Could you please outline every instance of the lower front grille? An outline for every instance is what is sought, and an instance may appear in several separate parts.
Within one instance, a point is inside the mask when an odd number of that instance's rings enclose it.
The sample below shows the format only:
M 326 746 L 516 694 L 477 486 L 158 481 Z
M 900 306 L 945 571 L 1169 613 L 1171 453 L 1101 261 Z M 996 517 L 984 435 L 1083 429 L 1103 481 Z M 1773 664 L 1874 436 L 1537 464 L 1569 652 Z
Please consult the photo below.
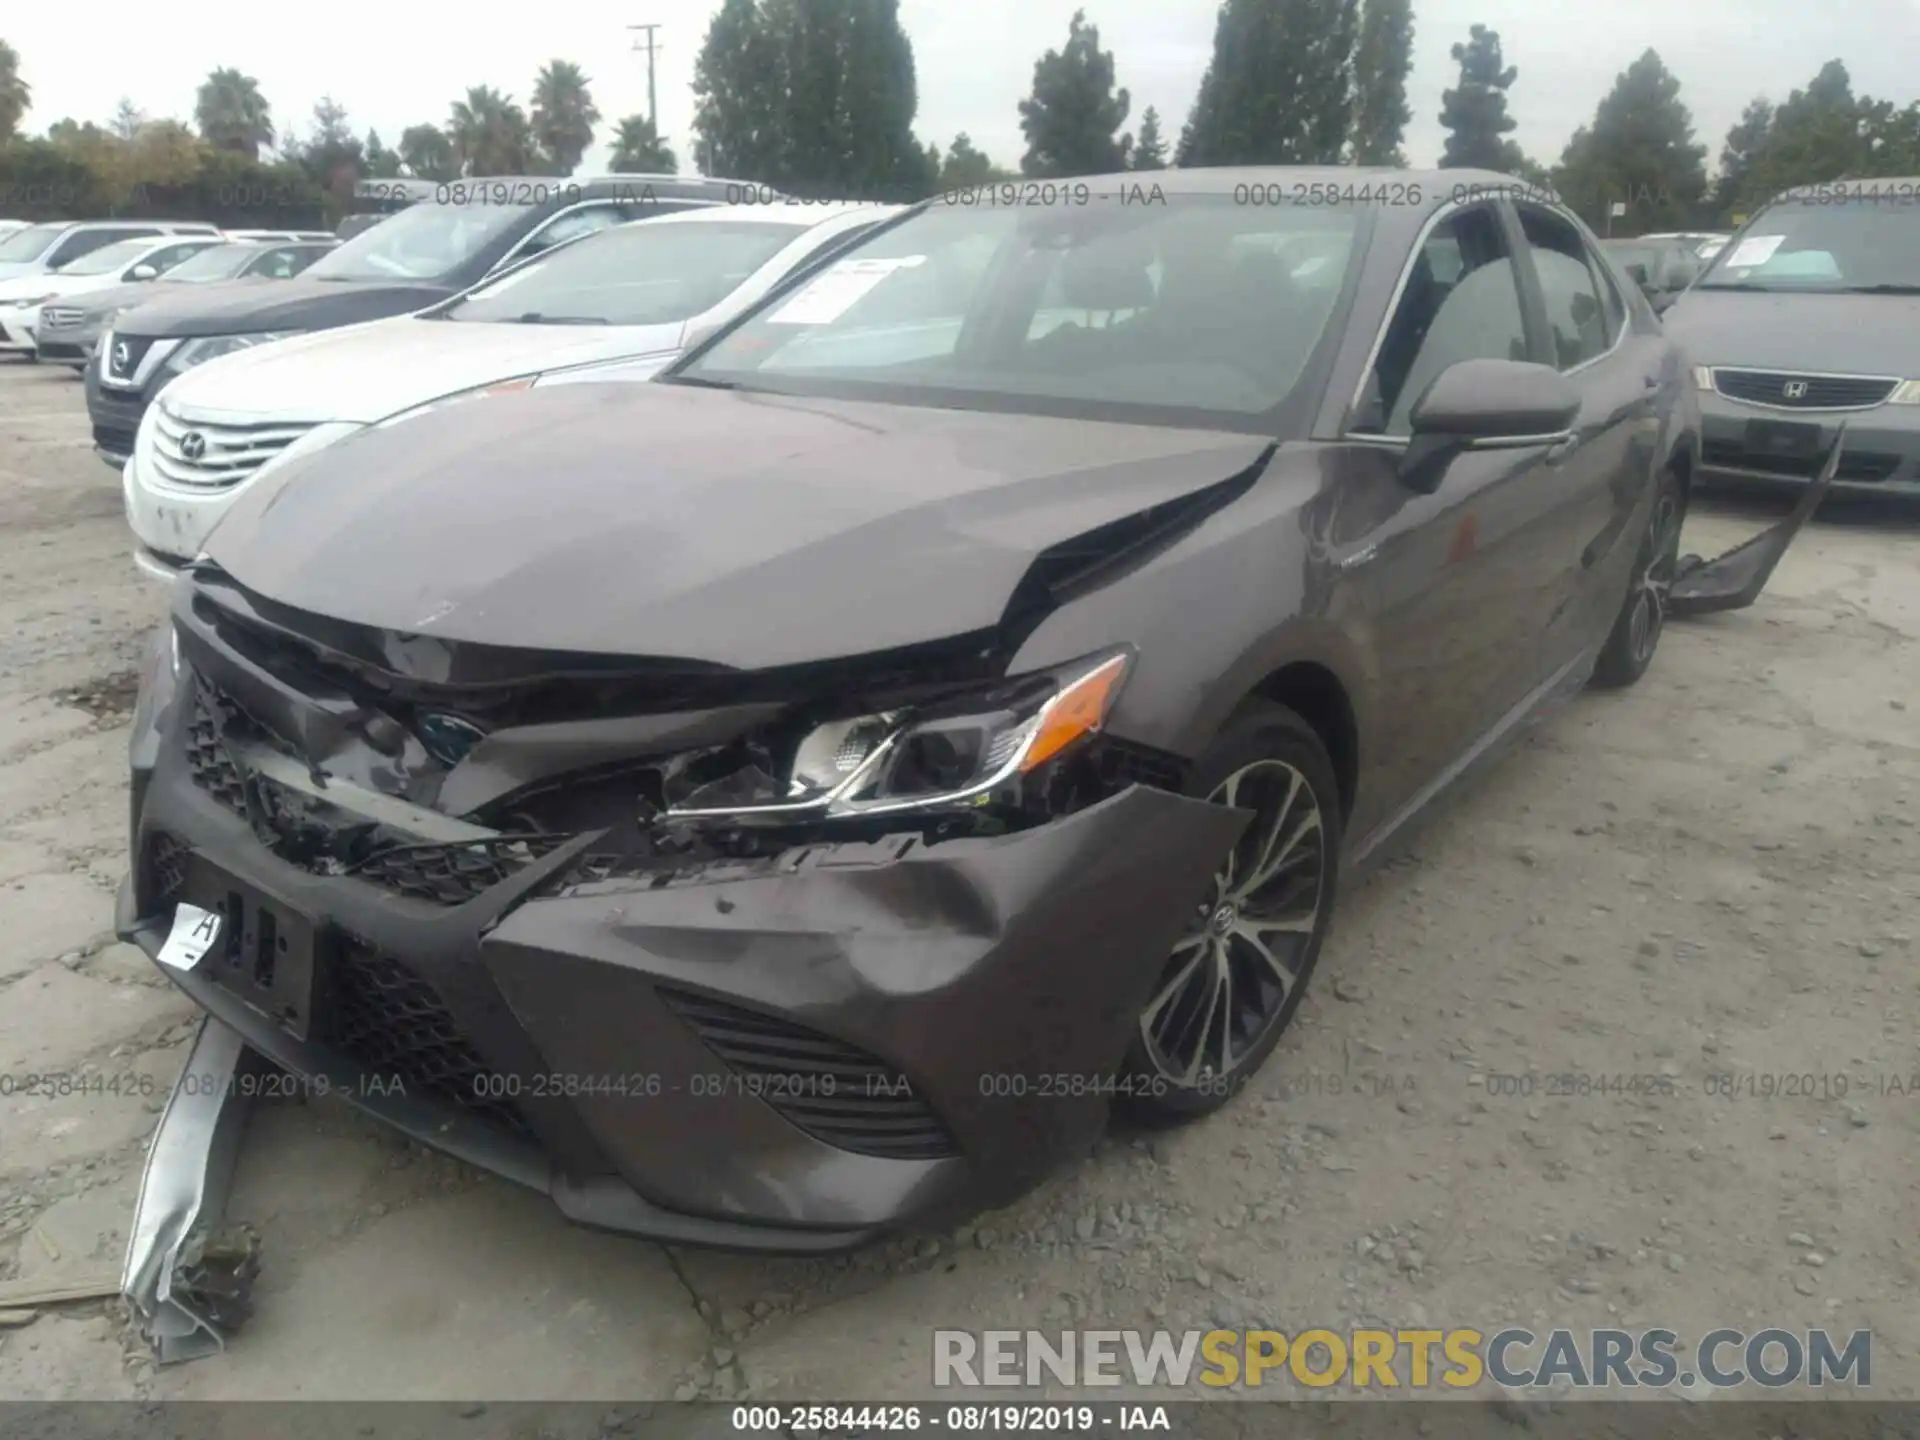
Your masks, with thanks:
M 391 846 L 345 872 L 396 893 L 445 905 L 461 905 L 508 879 L 527 866 L 568 842 L 573 837 L 540 835 L 468 842 Z
M 489 1095 L 494 1073 L 465 1034 L 439 992 L 404 963 L 355 938 L 344 936 L 331 964 L 333 1005 L 327 1036 L 332 1047 L 383 1081 L 398 1081 L 403 1092 L 453 1103 L 482 1119 L 519 1135 L 532 1136 L 526 1121 L 510 1101 Z
M 245 779 L 226 751 L 225 738 L 226 718 L 218 708 L 219 700 L 209 696 L 204 685 L 195 684 L 192 709 L 186 736 L 186 759 L 193 782 L 223 805 L 243 817 L 248 814 Z
M 1809 456 L 1785 456 L 1751 452 L 1736 441 L 1709 440 L 1702 446 L 1702 460 L 1706 465 L 1746 470 L 1785 477 L 1810 479 L 1817 474 L 1825 459 L 1824 454 Z M 1843 452 L 1835 475 L 1837 480 L 1855 483 L 1875 483 L 1885 481 L 1899 469 L 1902 460 L 1898 455 L 1874 452 Z
M 177 902 L 185 885 L 190 852 L 186 846 L 164 832 L 155 832 L 147 841 L 138 887 L 141 914 L 150 916 Z
M 93 428 L 93 441 L 96 447 L 112 455 L 131 456 L 135 444 L 136 434 L 135 430 L 96 424 Z
M 743 1092 L 757 1096 L 799 1129 L 828 1144 L 852 1152 L 892 1159 L 936 1159 L 960 1153 L 952 1134 L 896 1067 L 845 1042 L 767 1015 L 675 989 L 659 987 L 661 997 L 741 1078 Z

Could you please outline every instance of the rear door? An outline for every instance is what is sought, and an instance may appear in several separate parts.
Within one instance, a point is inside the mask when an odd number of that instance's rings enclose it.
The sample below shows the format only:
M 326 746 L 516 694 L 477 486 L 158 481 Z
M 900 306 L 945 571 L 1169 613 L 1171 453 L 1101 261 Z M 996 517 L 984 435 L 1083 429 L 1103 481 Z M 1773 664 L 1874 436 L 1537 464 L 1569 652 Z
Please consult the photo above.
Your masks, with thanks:
M 1375 343 L 1375 355 L 1336 454 L 1341 471 L 1331 528 L 1335 620 L 1365 638 L 1381 689 L 1378 711 L 1386 719 L 1373 766 L 1382 789 L 1373 799 L 1390 823 L 1429 795 L 1521 698 L 1515 654 L 1529 649 L 1539 618 L 1512 592 L 1543 449 L 1469 451 L 1454 458 L 1434 494 L 1420 494 L 1399 478 L 1415 404 L 1444 369 L 1469 359 L 1527 359 L 1532 353 L 1511 229 L 1498 206 L 1489 202 L 1445 214 L 1423 237 L 1392 313 Z
M 1572 218 L 1552 207 L 1524 201 L 1514 207 L 1527 256 L 1522 283 L 1539 315 L 1542 347 L 1534 358 L 1561 371 L 1582 400 L 1571 440 L 1547 452 L 1515 522 L 1527 532 L 1516 552 L 1516 599 L 1538 617 L 1537 641 L 1528 662 L 1543 675 L 1573 664 L 1605 640 L 1621 604 L 1642 527 L 1633 525 L 1634 509 L 1648 496 L 1659 435 L 1658 403 L 1664 387 L 1680 383 L 1679 373 L 1662 374 L 1667 345 L 1655 326 L 1642 333 L 1633 321 L 1640 300 L 1621 295 L 1595 245 Z

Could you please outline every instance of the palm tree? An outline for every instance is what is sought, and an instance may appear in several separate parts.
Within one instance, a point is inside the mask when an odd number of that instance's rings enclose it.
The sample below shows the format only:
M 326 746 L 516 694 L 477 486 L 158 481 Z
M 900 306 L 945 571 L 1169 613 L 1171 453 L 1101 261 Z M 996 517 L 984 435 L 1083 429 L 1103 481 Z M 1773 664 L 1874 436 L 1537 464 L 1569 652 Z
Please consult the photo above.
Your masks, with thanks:
M 197 92 L 195 116 L 202 137 L 217 148 L 240 152 L 257 161 L 261 150 L 272 145 L 276 136 L 269 109 L 255 79 L 236 70 L 224 67 L 213 70 Z
M 631 115 L 621 120 L 618 125 L 610 167 L 614 173 L 661 174 L 677 174 L 677 159 L 673 150 L 665 144 L 656 132 L 654 121 L 645 116 Z
M 471 177 L 525 174 L 529 171 L 534 147 L 532 131 L 525 113 L 507 96 L 489 86 L 470 87 L 464 100 L 454 103 L 447 128 L 461 173 Z
M 16 132 L 20 121 L 30 108 L 31 88 L 19 73 L 19 57 L 16 51 L 4 41 L 0 41 L 0 142 L 12 138 Z
M 601 116 L 590 95 L 588 79 L 577 64 L 557 58 L 543 67 L 536 78 L 531 109 L 531 125 L 540 149 L 555 168 L 555 173 L 571 175 L 592 143 L 594 127 Z
M 453 180 L 460 173 L 452 141 L 444 130 L 428 123 L 407 127 L 398 141 L 398 154 L 408 173 L 415 177 L 440 181 Z

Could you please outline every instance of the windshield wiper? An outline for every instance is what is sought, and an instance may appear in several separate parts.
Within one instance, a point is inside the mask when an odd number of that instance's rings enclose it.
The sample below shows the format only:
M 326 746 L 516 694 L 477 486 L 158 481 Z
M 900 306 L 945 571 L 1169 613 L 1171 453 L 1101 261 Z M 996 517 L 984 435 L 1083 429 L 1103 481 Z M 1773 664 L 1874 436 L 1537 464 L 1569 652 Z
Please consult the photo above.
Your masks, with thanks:
M 534 311 L 524 313 L 516 317 L 511 323 L 524 324 L 587 325 L 605 325 L 610 322 L 602 318 L 583 316 L 550 316 L 540 312 Z
M 1711 290 L 1740 291 L 1752 293 L 1775 293 L 1774 288 L 1749 282 L 1730 282 L 1708 283 L 1703 282 L 1691 287 L 1698 290 Z
M 1920 284 L 1882 283 L 1867 285 L 1849 285 L 1840 288 L 1849 293 L 1899 295 L 1920 295 Z

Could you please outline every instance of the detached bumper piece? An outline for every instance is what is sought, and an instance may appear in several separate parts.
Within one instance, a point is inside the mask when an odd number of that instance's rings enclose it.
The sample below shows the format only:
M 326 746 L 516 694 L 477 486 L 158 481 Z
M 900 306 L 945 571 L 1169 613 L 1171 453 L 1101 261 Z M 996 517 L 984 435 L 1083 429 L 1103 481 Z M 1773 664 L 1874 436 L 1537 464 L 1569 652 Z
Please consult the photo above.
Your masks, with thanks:
M 1787 549 L 1826 494 L 1841 466 L 1847 428 L 1844 421 L 1837 429 L 1830 448 L 1817 474 L 1802 492 L 1792 511 L 1775 525 L 1710 562 L 1693 555 L 1682 558 L 1667 598 L 1668 614 L 1677 618 L 1748 607 L 1758 598 Z
M 122 1276 L 122 1289 L 159 1364 L 187 1361 L 224 1349 L 230 1336 L 252 1314 L 251 1290 L 259 1265 L 258 1239 L 249 1230 L 223 1230 L 225 1206 L 246 1118 L 247 1076 L 271 1069 L 228 1026 L 206 1019 L 154 1134 L 141 1184 Z

